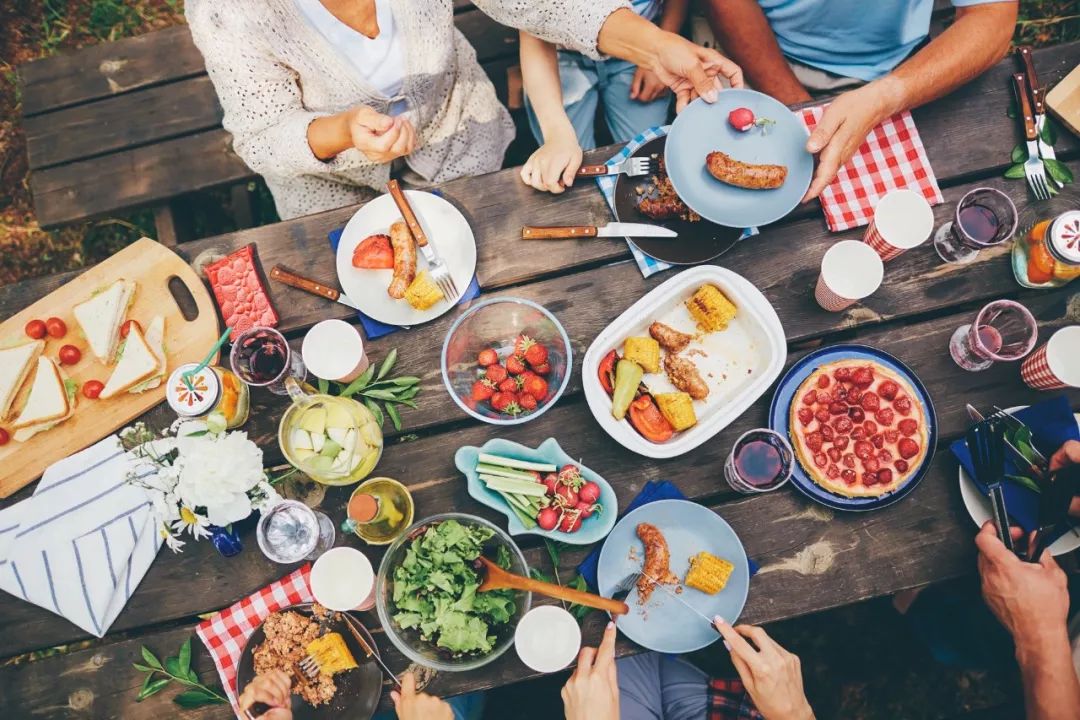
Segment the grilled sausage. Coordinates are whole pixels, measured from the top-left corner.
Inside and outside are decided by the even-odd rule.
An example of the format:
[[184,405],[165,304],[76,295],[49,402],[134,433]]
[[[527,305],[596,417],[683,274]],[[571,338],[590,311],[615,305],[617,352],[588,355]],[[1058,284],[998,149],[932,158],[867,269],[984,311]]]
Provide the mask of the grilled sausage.
[[665,538],[659,529],[649,523],[639,523],[635,531],[645,547],[645,557],[643,567],[643,574],[637,584],[639,598],[642,604],[646,602],[653,591],[655,582],[668,585],[678,584],[678,578],[670,569],[670,552]]
[[706,161],[708,171],[716,179],[727,184],[748,189],[775,189],[781,187],[785,182],[788,170],[786,166],[766,164],[750,164],[739,161],[722,152],[715,151],[708,154]]
[[652,338],[658,342],[663,349],[671,353],[680,353],[692,340],[694,336],[678,331],[664,323],[654,322],[649,326],[649,333]]
[[667,375],[673,385],[680,390],[687,393],[693,400],[703,400],[709,395],[709,388],[702,378],[694,363],[690,361],[672,354],[667,354],[664,360],[664,368]]
[[391,298],[400,299],[404,297],[407,289],[415,278],[417,265],[417,252],[415,242],[411,232],[405,222],[399,220],[390,226],[390,236],[391,244],[394,254],[394,266],[393,277],[387,291]]

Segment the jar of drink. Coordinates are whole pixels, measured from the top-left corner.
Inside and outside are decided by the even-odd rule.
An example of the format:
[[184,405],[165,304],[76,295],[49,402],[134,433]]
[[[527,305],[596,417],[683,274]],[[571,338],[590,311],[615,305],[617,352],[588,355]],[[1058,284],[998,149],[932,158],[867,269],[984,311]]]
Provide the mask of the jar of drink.
[[166,393],[167,402],[179,417],[187,419],[203,419],[218,411],[224,417],[227,429],[234,429],[244,424],[249,416],[250,390],[237,375],[228,369],[216,366],[206,366],[185,379],[184,374],[199,367],[197,363],[188,363],[175,369],[169,378]]
[[371,478],[358,486],[351,496],[347,508],[347,517],[341,526],[343,531],[354,533],[370,545],[384,545],[392,542],[413,523],[414,508],[411,495],[406,487],[394,479],[383,477]]
[[1013,269],[1019,283],[1027,288],[1049,288],[1060,287],[1080,276],[1080,210],[1070,210],[1052,218],[1035,223],[1025,236],[1016,242],[1013,253]]

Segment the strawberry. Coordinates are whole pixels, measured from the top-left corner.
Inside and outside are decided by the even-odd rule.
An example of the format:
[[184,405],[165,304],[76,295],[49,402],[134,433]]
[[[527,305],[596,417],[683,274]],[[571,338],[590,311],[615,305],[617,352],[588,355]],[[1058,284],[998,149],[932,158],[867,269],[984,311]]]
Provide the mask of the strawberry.
[[498,363],[498,356],[496,351],[491,348],[486,348],[479,353],[478,358],[478,364],[483,367],[487,367]]
[[534,345],[535,345],[535,341],[527,335],[522,334],[515,339],[514,350],[513,354],[520,357],[524,357],[528,349]]
[[517,415],[520,411],[516,396],[512,393],[502,392],[500,391],[493,394],[491,398],[491,404],[492,408],[499,412],[512,415]]
[[919,446],[915,441],[910,438],[900,438],[897,449],[902,459],[907,460],[917,455],[920,450]]
[[518,355],[514,355],[507,358],[505,366],[508,372],[513,375],[520,375],[526,371],[526,367],[523,360]]
[[500,383],[507,378],[508,374],[507,370],[503,366],[496,364],[488,366],[485,372],[486,379],[496,384]]
[[899,391],[899,387],[897,383],[891,380],[885,380],[878,388],[878,393],[880,397],[887,401],[891,401],[895,398]]
[[476,401],[480,402],[489,400],[495,392],[495,390],[489,382],[485,380],[478,380],[472,385],[471,398]]
[[526,392],[520,395],[518,402],[522,409],[526,411],[531,411],[536,409],[538,405],[536,397]]
[[533,371],[540,375],[546,375],[550,373],[551,369],[549,362],[545,362],[533,366]]
[[522,390],[538,399],[546,398],[548,392],[548,383],[542,378],[537,375],[533,375],[524,378],[523,386]]
[[506,393],[516,393],[519,389],[518,380],[512,377],[508,377],[497,384],[498,391]]
[[854,370],[851,375],[851,381],[857,386],[861,388],[868,388],[873,382],[873,374],[871,368],[867,367],[861,367]]
[[831,383],[831,379],[828,375],[822,374],[824,375],[819,376],[816,381],[817,387],[823,389],[828,388]]
[[537,343],[527,348],[524,357],[527,362],[532,366],[534,366],[546,363],[548,359],[548,349],[543,345]]

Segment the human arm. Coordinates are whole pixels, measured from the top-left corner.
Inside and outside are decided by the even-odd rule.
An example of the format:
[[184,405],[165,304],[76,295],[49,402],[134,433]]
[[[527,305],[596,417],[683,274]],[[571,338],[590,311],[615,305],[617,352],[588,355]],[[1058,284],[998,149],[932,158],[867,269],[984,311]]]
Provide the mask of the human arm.
[[710,0],[706,6],[707,18],[719,45],[730,58],[742,67],[746,78],[752,87],[788,105],[809,101],[811,96],[796,77],[783,54],[758,0]]
[[377,112],[365,106],[359,106],[341,113],[315,118],[308,126],[306,135],[308,144],[315,156],[324,161],[330,160],[349,149],[356,148],[370,161],[376,163],[387,163],[411,153],[416,148],[416,133],[411,123],[404,116],[391,117]]
[[[645,103],[652,102],[666,93],[668,89],[654,72],[644,67],[638,66],[631,84],[630,98]],[[686,19],[688,11],[688,0],[665,0],[662,13],[657,23],[658,27],[670,33],[679,34]]]
[[714,626],[722,635],[729,650],[733,664],[757,709],[766,720],[814,720],[814,713],[805,695],[799,658],[779,645],[760,627],[742,625],[733,627],[717,615],[714,619]]
[[[1069,440],[1064,443],[1051,457],[1049,461],[1049,468],[1050,472],[1055,472],[1071,465],[1080,465],[1080,442],[1073,440]],[[1080,517],[1080,496],[1077,496],[1072,499],[1069,514],[1075,517]]]
[[411,672],[406,672],[401,679],[401,687],[400,692],[396,690],[391,692],[391,696],[397,716],[400,720],[453,720],[454,715],[450,706],[444,701],[428,694],[416,691],[415,678]]
[[522,180],[533,188],[558,194],[571,185],[582,161],[582,152],[573,127],[564,109],[556,48],[549,43],[523,31],[520,34],[520,58],[524,86],[541,131],[543,143],[530,157],[521,169]]
[[580,652],[575,670],[561,692],[566,720],[619,720],[619,689],[617,679],[615,659],[615,643],[617,632],[614,622],[608,622],[599,648],[584,647]]
[[834,178],[839,168],[851,158],[873,128],[883,120],[899,112],[916,107],[943,96],[979,75],[1000,60],[1008,49],[1017,15],[1017,3],[1012,0],[958,7],[954,24],[890,73],[859,88],[840,95],[827,108],[807,143],[807,151],[820,154],[813,181],[804,198],[804,202],[816,197]]
[[252,682],[247,685],[238,700],[239,709],[246,711],[256,702],[264,704],[272,708],[260,716],[256,720],[291,720],[292,716],[290,704],[291,681],[289,675],[280,670],[273,670],[268,673],[256,676]]
[[[1007,549],[998,537],[993,521],[987,521],[975,538],[979,552],[978,565],[983,595],[990,609],[1013,638],[1022,678],[1028,720],[1063,720],[1080,716],[1080,685],[1073,664],[1067,626],[1069,599],[1066,576],[1047,550],[1036,563],[1026,562]],[[1013,537],[1018,538],[1023,534],[1018,528],[1012,528]]]

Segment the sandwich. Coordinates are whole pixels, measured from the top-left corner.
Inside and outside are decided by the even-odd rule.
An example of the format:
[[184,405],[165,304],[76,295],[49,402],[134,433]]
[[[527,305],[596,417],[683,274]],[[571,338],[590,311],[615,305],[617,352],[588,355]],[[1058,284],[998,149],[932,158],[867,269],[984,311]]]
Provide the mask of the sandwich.
[[137,283],[121,279],[74,307],[73,312],[92,351],[103,363],[110,364],[115,356],[119,339],[120,330],[137,287]]
[[37,365],[37,361],[45,346],[45,342],[41,340],[36,340],[31,342],[0,350],[0,419],[6,417],[11,409],[19,390]]
[[159,370],[147,379],[132,387],[127,391],[134,394],[143,392],[160,386],[167,374],[167,359],[164,342],[165,328],[165,318],[159,315],[154,317],[147,329],[144,338],[146,342],[159,362]]
[[132,323],[129,333],[119,355],[116,366],[100,394],[100,399],[107,399],[127,391],[159,374],[162,369],[162,364],[136,324]]
[[29,395],[21,411],[11,424],[11,428],[14,432],[13,437],[16,441],[25,442],[36,434],[50,429],[68,419],[74,412],[76,400],[76,385],[64,375],[58,366],[49,357],[39,355],[36,372]]

